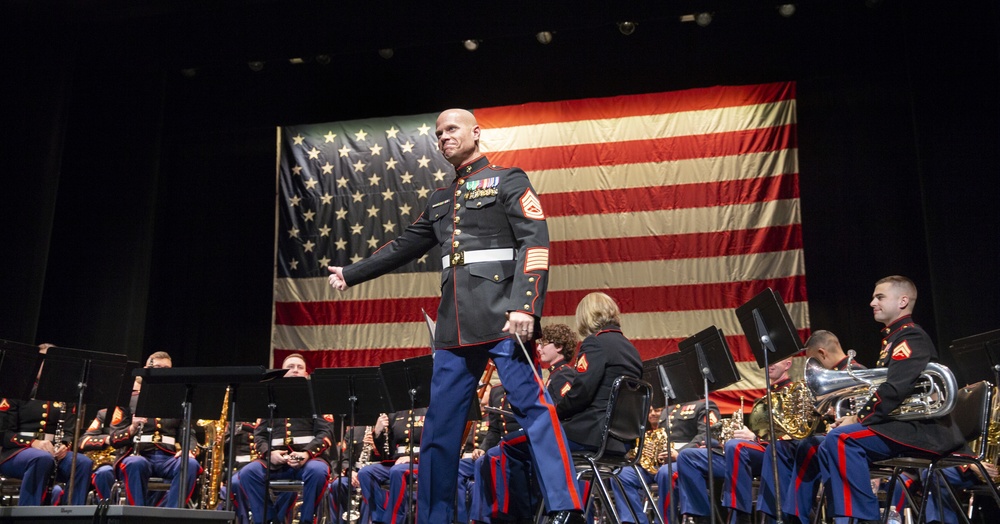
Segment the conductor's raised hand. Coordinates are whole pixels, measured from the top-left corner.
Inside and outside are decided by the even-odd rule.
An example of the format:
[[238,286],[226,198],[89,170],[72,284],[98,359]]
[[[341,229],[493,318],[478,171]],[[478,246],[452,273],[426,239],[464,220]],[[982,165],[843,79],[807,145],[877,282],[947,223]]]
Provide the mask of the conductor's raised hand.
[[329,283],[332,288],[342,291],[346,290],[350,286],[345,281],[343,275],[343,268],[336,266],[328,266],[328,270],[331,274],[329,277]]
[[508,315],[508,319],[502,331],[518,336],[523,340],[527,340],[533,335],[534,319],[532,315],[518,311],[511,311]]

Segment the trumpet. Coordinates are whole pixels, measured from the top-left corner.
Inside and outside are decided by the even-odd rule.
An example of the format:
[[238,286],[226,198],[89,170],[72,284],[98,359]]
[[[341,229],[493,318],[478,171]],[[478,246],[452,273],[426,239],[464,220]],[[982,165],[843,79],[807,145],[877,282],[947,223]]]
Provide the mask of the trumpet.
[[[812,358],[807,360],[805,370],[805,383],[816,400],[816,411],[823,414],[832,409],[837,418],[857,413],[868,401],[880,384],[886,381],[888,367],[857,370],[851,368],[850,361],[854,356],[853,349],[849,354],[848,368],[843,371],[828,370]],[[948,367],[935,362],[929,362],[915,384],[914,392],[888,415],[897,420],[916,420],[938,418],[948,415],[954,407],[958,388],[954,375]]]

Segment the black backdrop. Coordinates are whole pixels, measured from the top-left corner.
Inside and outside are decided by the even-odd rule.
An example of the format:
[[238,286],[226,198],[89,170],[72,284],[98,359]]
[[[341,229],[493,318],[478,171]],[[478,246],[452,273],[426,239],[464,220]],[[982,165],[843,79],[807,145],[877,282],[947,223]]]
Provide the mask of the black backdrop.
[[[415,6],[369,7],[326,2],[252,0],[244,3],[152,2],[26,1],[5,2],[0,23],[4,93],[0,183],[3,257],[0,267],[0,338],[129,353],[136,360],[162,348],[180,365],[258,364],[268,360],[273,266],[276,126],[436,111],[452,106],[473,107],[786,80],[798,81],[800,185],[810,312],[813,329],[832,329],[869,364],[874,359],[879,337],[867,303],[876,279],[894,272],[912,277],[921,291],[915,316],[943,348],[956,338],[1000,327],[1000,252],[997,199],[999,30],[996,3],[983,0],[954,5],[898,0],[803,1],[791,18],[782,18],[766,2],[660,2],[668,7],[623,1],[612,7],[559,8],[559,3],[508,2],[497,8],[467,6],[457,14]],[[709,27],[678,22],[678,13],[704,8],[716,14]],[[616,30],[614,21],[638,19],[637,32],[627,38]],[[532,35],[542,29],[556,30],[552,44],[541,46]],[[480,50],[470,54],[458,43],[465,38],[482,38]],[[265,70],[252,73],[245,63],[265,59]],[[392,60],[381,59],[375,49],[394,46]],[[319,52],[332,56],[328,66],[314,61]],[[292,56],[306,56],[306,64],[289,65]]]

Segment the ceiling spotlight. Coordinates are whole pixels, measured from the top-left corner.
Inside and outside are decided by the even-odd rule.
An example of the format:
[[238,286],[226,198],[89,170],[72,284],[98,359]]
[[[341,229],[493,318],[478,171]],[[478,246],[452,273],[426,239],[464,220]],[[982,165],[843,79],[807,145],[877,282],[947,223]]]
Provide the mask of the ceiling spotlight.
[[627,36],[631,35],[635,32],[637,24],[636,22],[628,21],[618,22],[618,28],[621,34]]
[[465,49],[471,52],[477,50],[481,41],[473,39],[468,39],[463,41],[463,45]]
[[288,60],[290,64],[296,65],[300,65],[305,63],[305,59],[298,57],[294,58],[291,58]]
[[394,53],[393,48],[388,47],[379,49],[378,53],[380,57],[387,60],[393,57]]
[[702,12],[695,15],[695,22],[701,27],[706,27],[711,23],[713,18],[711,13],[706,12]]
[[546,45],[552,42],[553,37],[553,33],[548,31],[541,31],[536,34],[536,38],[539,43]]
[[795,13],[796,9],[795,4],[780,4],[777,9],[780,15],[784,17],[791,17]]
[[264,67],[264,61],[251,61],[247,63],[251,71],[258,72],[262,71]]
[[318,54],[320,55],[316,55],[315,59],[318,64],[323,65],[327,65],[331,62],[331,58],[330,55],[324,54]]

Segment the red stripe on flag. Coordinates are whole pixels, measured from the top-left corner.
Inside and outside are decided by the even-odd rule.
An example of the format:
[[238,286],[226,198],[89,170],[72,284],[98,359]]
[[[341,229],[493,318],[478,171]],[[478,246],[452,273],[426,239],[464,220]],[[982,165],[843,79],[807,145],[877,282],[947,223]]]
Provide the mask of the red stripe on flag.
[[[602,289],[617,300],[622,310],[631,313],[666,311],[685,311],[715,309],[734,309],[746,301],[740,297],[752,297],[769,286],[778,291],[786,302],[804,301],[806,296],[805,279],[801,277],[688,285]],[[297,326],[405,323],[424,321],[421,310],[436,311],[439,298],[435,297],[303,302],[277,302],[275,306],[276,324]],[[570,291],[553,291],[548,293],[544,312],[545,316],[566,316],[573,315],[580,300],[592,290],[574,290]]]
[[557,193],[547,193],[540,196],[546,215],[550,218],[556,217],[679,209],[688,209],[719,206],[738,205],[799,198],[798,175],[793,173],[766,177],[717,182],[661,186],[640,187]]
[[[679,347],[679,343],[688,337],[678,338],[638,339],[629,339],[639,351],[640,355],[644,361],[667,354],[677,352]],[[728,345],[735,362],[750,362],[756,360],[748,341],[742,333],[724,333]],[[800,341],[807,339],[810,333],[809,329],[798,329]]]
[[706,253],[716,256],[742,255],[802,248],[801,228],[799,224],[759,229],[642,237],[612,238],[553,242],[550,247],[550,262],[552,266],[608,262],[632,262],[650,260],[673,260],[705,257]]
[[473,110],[476,118],[483,129],[489,129],[560,122],[603,119],[715,109],[723,107],[735,107],[795,99],[795,83],[774,83],[757,85],[712,87],[671,92],[552,102],[532,103]]
[[797,148],[795,124],[784,125],[757,129],[640,140],[532,148],[527,150],[489,152],[487,156],[493,164],[505,166],[518,166],[529,173],[540,170],[576,168],[603,165],[619,165],[743,155]]

